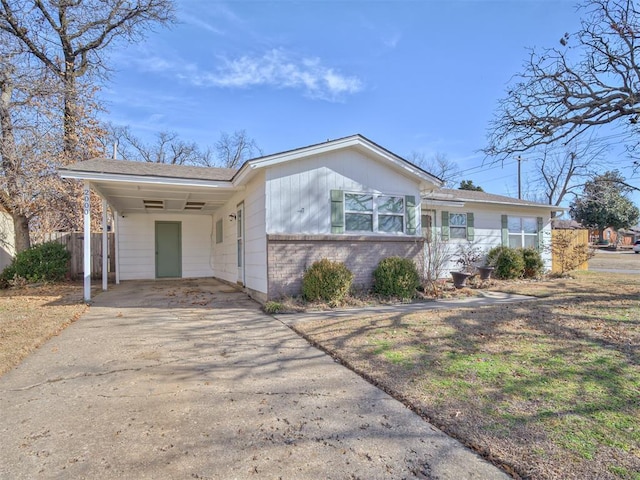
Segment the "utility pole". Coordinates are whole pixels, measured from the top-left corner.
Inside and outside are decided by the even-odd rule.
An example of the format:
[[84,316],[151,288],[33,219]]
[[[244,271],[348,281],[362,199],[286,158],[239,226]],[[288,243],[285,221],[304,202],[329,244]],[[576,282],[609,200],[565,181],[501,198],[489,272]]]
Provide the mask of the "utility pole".
[[522,158],[519,154],[517,158],[516,156],[516,159],[518,163],[518,168],[517,172],[518,176],[518,199],[522,199],[521,188],[521,164]]

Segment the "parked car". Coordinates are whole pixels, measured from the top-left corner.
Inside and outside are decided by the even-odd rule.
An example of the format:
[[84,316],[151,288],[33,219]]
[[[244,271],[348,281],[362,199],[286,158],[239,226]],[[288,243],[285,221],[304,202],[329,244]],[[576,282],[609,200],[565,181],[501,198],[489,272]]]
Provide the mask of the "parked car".
[[639,254],[640,252],[640,240],[636,240],[636,241],[633,246],[633,249],[634,253]]

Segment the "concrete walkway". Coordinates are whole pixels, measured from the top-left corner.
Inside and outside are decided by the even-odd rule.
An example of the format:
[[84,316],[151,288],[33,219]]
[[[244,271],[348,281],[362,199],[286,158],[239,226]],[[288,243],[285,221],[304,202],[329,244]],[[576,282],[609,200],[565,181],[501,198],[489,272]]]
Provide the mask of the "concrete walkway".
[[0,479],[251,479],[403,479],[505,479],[509,477],[427,423],[398,402],[308,344],[279,321],[262,313],[248,297],[212,280],[199,281],[126,283],[98,296],[88,313],[0,379]]
[[281,314],[274,316],[288,325],[292,325],[306,321],[327,318],[351,317],[361,314],[373,315],[378,314],[393,314],[412,313],[427,310],[446,309],[473,308],[504,303],[514,303],[538,299],[536,297],[500,292],[479,291],[477,296],[466,297],[451,299],[388,305],[379,305],[367,307],[314,311],[292,314]]

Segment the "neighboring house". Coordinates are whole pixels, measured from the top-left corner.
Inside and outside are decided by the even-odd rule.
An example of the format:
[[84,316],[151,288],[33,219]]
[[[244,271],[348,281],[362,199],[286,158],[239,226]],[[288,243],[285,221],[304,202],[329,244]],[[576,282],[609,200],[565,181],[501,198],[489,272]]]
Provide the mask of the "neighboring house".
[[552,230],[585,230],[585,228],[578,222],[572,219],[564,219],[556,217],[552,219]]
[[[636,239],[640,238],[640,228],[633,227],[629,229],[617,231],[610,227],[603,230],[603,238],[607,244],[611,244],[624,245],[629,246],[633,245]],[[590,230],[590,240],[593,244],[597,244],[600,242],[599,231],[597,230]]]
[[492,248],[497,246],[524,247],[534,248],[540,251],[547,270],[552,270],[552,260],[550,248],[551,240],[551,211],[562,211],[563,207],[556,207],[484,192],[465,190],[438,189],[422,195],[422,225],[425,235],[436,234],[439,241],[447,242],[450,260],[444,271],[459,270],[460,266],[456,264],[456,252],[459,246],[471,245],[486,254]]
[[[344,262],[354,274],[354,284],[364,287],[371,286],[373,270],[381,259],[395,255],[410,258],[420,264],[423,258],[424,231],[421,221],[423,210],[432,213],[431,225],[447,234],[452,246],[467,239],[480,242],[484,248],[504,241],[512,245],[536,245],[547,242],[551,207],[478,192],[440,189],[442,181],[359,134],[248,161],[238,170],[168,165],[101,159],[91,160],[59,169],[62,177],[85,181],[85,200],[92,188],[114,212],[116,240],[116,280],[212,276],[244,287],[250,295],[261,301],[299,293],[303,272],[316,260],[326,258]],[[89,278],[85,276],[85,298],[90,298]],[[520,234],[510,231],[517,220]],[[85,207],[85,226],[89,211]],[[85,251],[85,258],[90,259],[90,251]]]
[[12,217],[8,213],[0,211],[0,272],[11,263],[15,255],[15,251],[14,230]]

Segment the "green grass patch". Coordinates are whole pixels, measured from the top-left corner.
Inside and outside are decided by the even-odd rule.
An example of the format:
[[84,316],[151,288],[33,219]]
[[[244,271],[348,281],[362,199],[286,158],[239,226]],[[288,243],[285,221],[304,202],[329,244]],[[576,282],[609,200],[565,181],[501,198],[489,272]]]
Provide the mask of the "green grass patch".
[[313,338],[366,371],[367,375],[412,404],[448,432],[468,443],[491,452],[492,457],[513,466],[522,478],[550,479],[617,478],[625,480],[640,480],[640,353],[640,283],[636,277],[593,274],[588,272],[553,282],[516,282],[511,286],[518,294],[552,293],[549,298],[525,303],[446,311],[425,311],[411,314],[352,318],[329,324],[303,324]]

